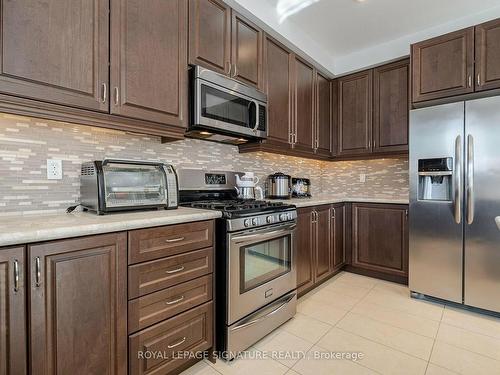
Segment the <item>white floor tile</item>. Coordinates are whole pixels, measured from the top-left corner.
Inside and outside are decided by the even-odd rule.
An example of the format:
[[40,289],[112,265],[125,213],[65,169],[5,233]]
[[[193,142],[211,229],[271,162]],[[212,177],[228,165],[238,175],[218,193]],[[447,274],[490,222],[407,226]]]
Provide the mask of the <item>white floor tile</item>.
[[288,367],[292,367],[301,357],[305,353],[313,346],[313,344],[284,330],[282,330],[273,336],[264,338],[254,345],[256,349],[262,352],[266,352],[272,358]]
[[300,300],[297,307],[297,311],[302,314],[317,319],[321,321],[329,324],[334,325],[347,314],[348,310],[333,305],[327,300],[323,300],[319,298],[310,298],[308,299]]
[[311,317],[297,313],[296,316],[282,326],[282,329],[311,343],[315,343],[327,332],[332,328],[332,326]]
[[463,328],[475,332],[490,336],[495,337],[500,339],[500,319],[456,308],[452,308],[447,306],[445,310],[444,310],[442,322],[451,325]]

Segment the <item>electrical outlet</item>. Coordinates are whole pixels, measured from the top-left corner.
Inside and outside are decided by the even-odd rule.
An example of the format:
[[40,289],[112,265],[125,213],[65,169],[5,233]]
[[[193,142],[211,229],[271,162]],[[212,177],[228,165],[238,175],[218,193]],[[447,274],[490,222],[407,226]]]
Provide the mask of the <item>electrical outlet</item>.
[[47,179],[52,180],[58,180],[62,179],[62,160],[54,159],[47,159]]
[[359,180],[361,183],[365,183],[366,179],[366,174],[363,173],[359,175]]

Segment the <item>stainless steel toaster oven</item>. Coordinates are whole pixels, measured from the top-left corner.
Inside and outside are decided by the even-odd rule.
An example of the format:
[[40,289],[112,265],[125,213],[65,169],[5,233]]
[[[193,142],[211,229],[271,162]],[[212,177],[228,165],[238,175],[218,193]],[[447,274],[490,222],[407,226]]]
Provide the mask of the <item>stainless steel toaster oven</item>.
[[176,172],[171,165],[158,162],[128,160],[107,159],[100,161],[94,161],[83,163],[81,169],[80,202],[83,208],[101,214],[119,211],[143,209],[173,209],[178,207],[178,185]]

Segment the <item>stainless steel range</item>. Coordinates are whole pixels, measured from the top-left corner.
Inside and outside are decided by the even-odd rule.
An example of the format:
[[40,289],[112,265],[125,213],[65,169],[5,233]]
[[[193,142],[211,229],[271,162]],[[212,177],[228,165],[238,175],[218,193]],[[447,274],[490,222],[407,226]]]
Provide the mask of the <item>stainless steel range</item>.
[[180,192],[179,194],[181,205],[198,208],[222,211],[223,218],[218,220],[216,227],[216,292],[217,301],[216,308],[217,348],[230,356],[247,348],[295,315],[296,309],[296,256],[295,231],[297,214],[295,206],[281,203],[251,200],[237,200],[235,188],[236,172],[208,172],[190,169],[178,170]]

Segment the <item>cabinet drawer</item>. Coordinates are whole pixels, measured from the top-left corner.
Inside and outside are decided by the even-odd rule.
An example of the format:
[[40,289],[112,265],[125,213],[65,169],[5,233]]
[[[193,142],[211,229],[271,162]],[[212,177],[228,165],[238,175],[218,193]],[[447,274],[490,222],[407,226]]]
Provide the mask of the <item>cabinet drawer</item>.
[[203,351],[212,347],[213,335],[213,303],[209,302],[175,317],[129,336],[129,373],[135,375],[168,374],[189,360],[181,358],[177,353]]
[[212,273],[213,269],[213,248],[207,248],[173,256],[166,258],[130,266],[128,271],[129,281],[128,295],[130,299],[145,295],[207,274]]
[[208,247],[213,246],[213,221],[203,221],[183,224],[129,231],[128,237],[129,249],[129,256],[128,263],[133,264],[169,256],[185,252]]
[[212,275],[207,275],[142,297],[129,301],[128,306],[128,322],[129,332],[134,332],[171,317],[208,301],[212,300]]

